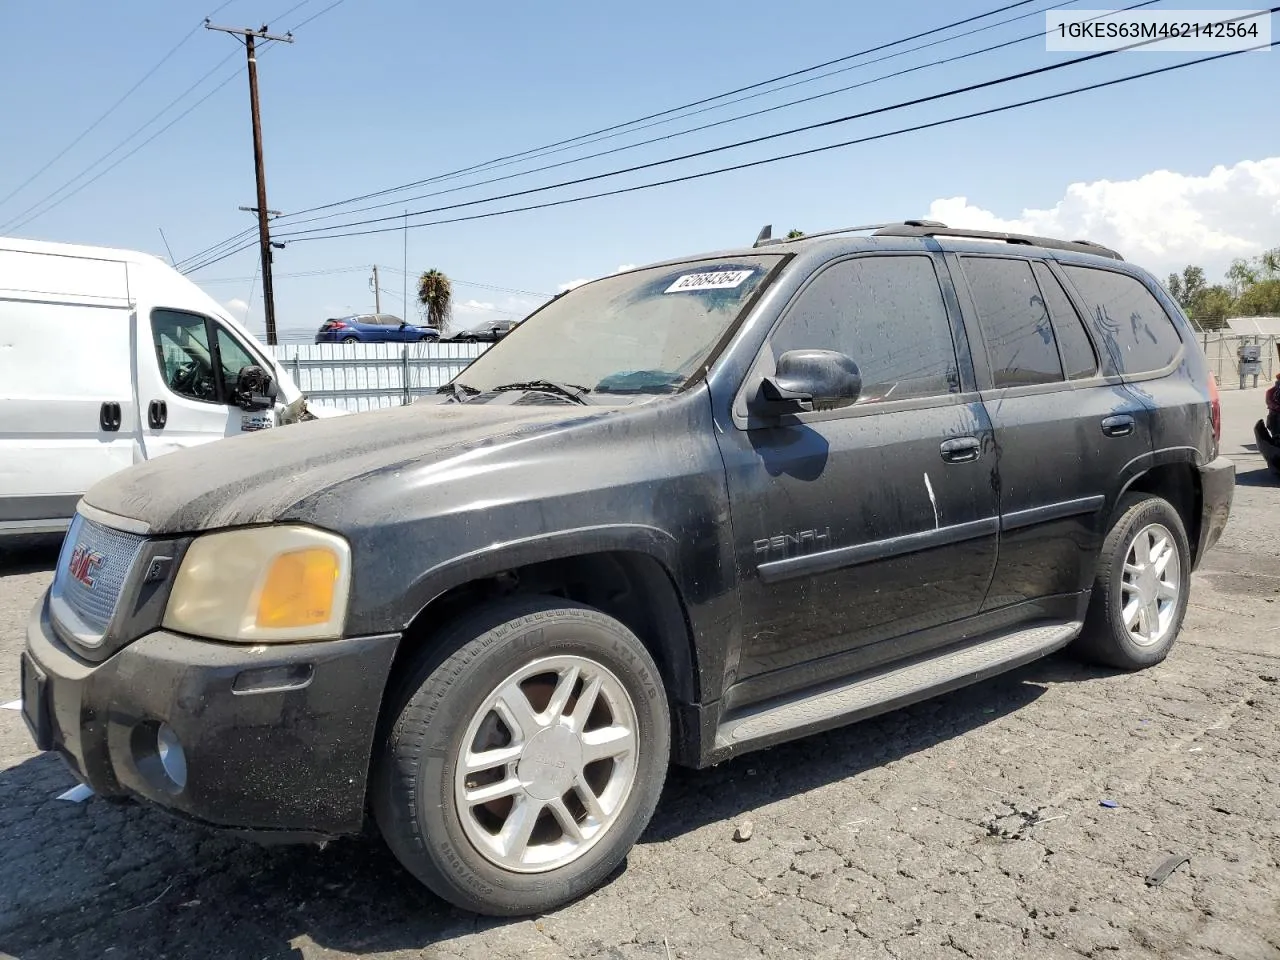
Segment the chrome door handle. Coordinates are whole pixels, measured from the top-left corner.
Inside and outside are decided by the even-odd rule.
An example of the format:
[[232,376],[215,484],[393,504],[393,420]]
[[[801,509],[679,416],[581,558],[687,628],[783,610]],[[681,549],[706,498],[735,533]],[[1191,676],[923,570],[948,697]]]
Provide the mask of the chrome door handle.
[[950,463],[970,462],[979,459],[981,448],[980,441],[975,437],[968,436],[955,438],[944,441],[941,445],[940,452],[943,460]]
[[1127,414],[1108,417],[1102,420],[1101,424],[1102,432],[1109,437],[1122,437],[1134,433],[1135,421],[1133,417]]

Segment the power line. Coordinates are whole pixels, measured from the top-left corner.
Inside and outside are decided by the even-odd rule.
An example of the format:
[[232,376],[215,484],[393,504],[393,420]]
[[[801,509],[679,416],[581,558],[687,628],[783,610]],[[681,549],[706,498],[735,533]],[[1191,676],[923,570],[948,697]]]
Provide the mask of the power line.
[[[233,52],[222,60],[178,96],[105,154],[91,163],[77,175],[16,216],[0,226],[0,231],[19,228],[46,214],[97,180],[143,148],[169,129],[237,77],[238,72],[229,76],[203,97],[163,127],[91,179],[32,215],[28,215],[90,173],[93,169],[116,153],[190,94],[223,66],[236,56]],[[338,0],[292,29],[296,30],[332,9],[344,0]],[[289,13],[296,10],[312,0],[304,0],[276,19],[281,19]],[[212,13],[217,13],[233,1],[227,0]],[[205,24],[202,20],[197,30]]]
[[[530,296],[551,297],[549,293],[500,286],[484,282],[469,281],[450,277],[450,282],[455,285],[468,286],[491,290],[491,291]],[[382,266],[379,268],[395,274],[405,274],[406,271],[391,266]]]
[[[2,206],[41,176],[110,116],[125,102],[180,49],[200,28],[202,20],[185,35],[154,65],[101,115],[77,135],[73,140],[29,177],[0,200]],[[235,0],[226,0],[208,15],[212,17]]]
[[[1068,68],[1103,58],[1160,40],[1156,38],[1121,48],[1100,51],[1069,60],[1051,64],[885,106],[850,114],[676,156],[597,174],[499,195],[414,211],[414,216],[441,212],[540,193],[637,172],[770,141],[949,98]],[[298,231],[281,233],[280,237],[301,239],[336,229],[374,224],[401,217],[380,217]]]
[[342,200],[295,211],[295,216],[357,202],[416,187],[443,178],[475,171],[500,162],[523,157],[601,134],[607,133],[696,107],[864,56],[974,22],[1031,3],[1036,0],[1019,0],[988,11],[915,34],[884,43],[814,65],[793,71],[631,120],[615,124],[569,138],[489,160],[445,174],[392,187]]
[[[1219,60],[1260,49],[1280,47],[1280,41],[1274,41],[1265,47],[1230,51],[1072,89],[939,120],[915,125],[864,137],[658,181],[520,207],[425,222],[411,225],[417,228],[471,221],[560,206],[690,181],[885,139],[913,132],[940,127],[1076,95]],[[381,233],[402,228],[398,227],[383,227],[366,230],[302,238],[298,241],[332,239]]]
[[[334,274],[339,274],[366,271],[366,266],[345,267],[275,274],[277,279],[310,277]],[[247,276],[206,279],[199,280],[199,284],[230,283],[241,283],[252,279],[256,281],[256,274],[253,278]]]
[[[955,62],[1042,37],[1045,31],[1038,31],[1017,38],[943,59],[916,65],[842,87],[767,107],[656,137],[574,158],[501,176],[405,198],[290,222],[288,226],[292,228],[306,224],[449,194],[522,177],[670,140],[761,115],[815,101],[911,73]],[[1143,0],[1117,11],[1110,11],[1090,21],[1154,4],[1160,0]],[[956,39],[952,37],[878,59],[884,60]],[[1021,19],[1067,5],[1077,0],[1068,0],[1012,20]],[[1013,21],[1008,20],[969,32],[976,33]],[[835,72],[843,72],[853,68],[847,67]]]
[[[110,158],[196,89],[232,59],[235,55],[231,54],[219,62],[149,119],[121,141],[117,145],[84,168],[80,173],[2,225],[0,231],[22,226],[52,210],[88,184],[83,184],[70,194],[63,196],[33,216],[27,216],[89,174],[97,166]],[[195,105],[202,103],[232,80],[234,75],[224,80]],[[125,159],[156,137],[153,136],[120,159]],[[158,132],[163,132],[173,125],[172,122]],[[176,119],[181,119],[189,113],[189,109]]]
[[[342,200],[294,211],[286,216],[293,217],[355,203],[493,167],[503,162],[539,154],[548,150],[659,118],[664,117],[819,70],[974,22],[1026,5],[1035,0],[1020,0],[983,13],[936,27],[926,31],[874,46],[860,51],[761,81],[622,123],[616,124],[570,138],[486,161],[443,174]],[[235,246],[252,232],[246,230],[220,241],[180,261],[177,267],[187,272],[201,269],[245,249]],[[318,15],[322,14],[344,0],[337,0]]]
[[301,22],[292,29],[295,31],[319,18],[335,8],[346,0],[335,0],[333,2],[321,10]]
[[[301,220],[290,219],[290,227],[387,207],[517,178],[657,143],[831,96],[924,69],[949,63],[1043,36],[1043,30],[1023,37],[942,60],[934,61],[879,76],[862,82],[664,135],[562,161],[424,194],[326,214]],[[603,142],[716,110],[896,58],[983,32],[1075,3],[1078,0],[1062,0],[1049,6],[955,35],[833,70],[767,90],[755,92],[686,113],[678,117],[667,117],[620,132],[607,133],[601,136],[585,135],[576,142],[539,152],[540,158],[596,143]],[[453,180],[466,173],[441,174],[400,188],[393,188],[393,193],[416,186]],[[522,163],[534,157],[520,155],[513,159],[487,164],[487,172]],[[1160,0],[1144,0],[1120,11],[1110,11],[1103,16],[1151,5]],[[313,209],[347,205],[364,198],[350,200]],[[295,218],[310,211],[305,209],[288,214],[285,218]]]

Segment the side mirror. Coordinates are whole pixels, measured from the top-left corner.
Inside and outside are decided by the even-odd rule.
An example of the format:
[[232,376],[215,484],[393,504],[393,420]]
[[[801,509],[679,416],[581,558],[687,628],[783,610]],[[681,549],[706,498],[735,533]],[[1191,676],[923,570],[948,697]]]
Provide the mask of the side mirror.
[[263,368],[255,365],[242,368],[238,374],[235,391],[235,402],[243,411],[254,411],[272,409],[279,395],[278,386]]
[[850,357],[835,351],[806,349],[787,351],[778,358],[774,375],[764,379],[760,387],[758,406],[760,412],[767,415],[776,415],[805,412],[817,409],[832,409],[853,405],[861,393],[862,381],[858,367]]
[[404,321],[401,321],[398,328],[402,330],[408,327],[408,323]]

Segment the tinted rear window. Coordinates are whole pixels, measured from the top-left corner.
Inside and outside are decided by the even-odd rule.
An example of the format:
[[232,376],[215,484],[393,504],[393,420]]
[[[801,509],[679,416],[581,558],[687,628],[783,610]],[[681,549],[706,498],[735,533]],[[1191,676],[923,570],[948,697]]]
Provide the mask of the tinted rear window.
[[1089,314],[1088,319],[1102,350],[1111,358],[1119,373],[1138,374],[1165,368],[1177,357],[1182,342],[1171,319],[1148,289],[1138,280],[1125,274],[1081,266],[1063,265],[1064,271],[1081,294]]

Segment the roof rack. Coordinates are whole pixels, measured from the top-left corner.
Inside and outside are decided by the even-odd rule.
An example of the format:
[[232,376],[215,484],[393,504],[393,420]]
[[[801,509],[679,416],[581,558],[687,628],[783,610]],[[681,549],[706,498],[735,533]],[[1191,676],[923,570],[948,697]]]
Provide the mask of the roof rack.
[[[847,227],[806,234],[796,239],[802,240],[856,232],[876,231],[894,227],[945,228],[945,224],[939,222],[927,220],[906,220],[908,221],[880,223]],[[758,247],[789,242],[786,238],[772,238],[771,233],[771,223],[763,227],[752,247]]]
[[940,236],[1005,242],[1010,244],[1035,246],[1097,255],[1123,261],[1123,257],[1116,251],[1091,241],[1081,240],[1068,241],[1038,236],[947,227],[943,224],[926,221],[908,221],[900,224],[887,224],[876,230],[874,236],[915,237],[936,237]]

